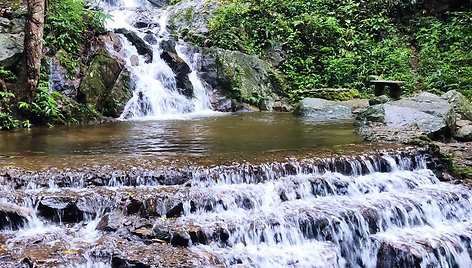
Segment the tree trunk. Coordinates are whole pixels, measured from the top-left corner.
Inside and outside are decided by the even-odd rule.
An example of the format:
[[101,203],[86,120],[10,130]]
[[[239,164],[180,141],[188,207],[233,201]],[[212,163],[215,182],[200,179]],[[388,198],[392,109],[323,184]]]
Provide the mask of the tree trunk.
[[42,41],[44,28],[45,6],[45,0],[27,0],[27,17],[25,25],[25,29],[24,48],[22,66],[19,76],[19,82],[20,82],[16,96],[18,101],[22,101],[31,102],[37,89],[40,76],[42,51]]

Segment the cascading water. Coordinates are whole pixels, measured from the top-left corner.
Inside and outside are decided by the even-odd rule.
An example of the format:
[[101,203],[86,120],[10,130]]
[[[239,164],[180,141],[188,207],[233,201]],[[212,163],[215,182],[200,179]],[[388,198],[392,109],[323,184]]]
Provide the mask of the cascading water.
[[[123,173],[100,177],[83,174],[86,179],[77,185],[54,177],[40,186],[32,179],[27,190],[19,190],[3,181],[2,202],[21,204],[33,211],[35,216],[25,218],[27,224],[18,231],[4,231],[0,235],[12,257],[34,251],[35,246],[53,245],[60,249],[46,247],[45,252],[57,250],[64,252],[63,263],[74,263],[83,267],[118,267],[121,262],[174,267],[231,266],[254,267],[472,267],[472,222],[469,215],[472,211],[472,192],[468,187],[441,182],[427,166],[424,154],[413,155],[408,152],[378,156],[345,157],[334,159],[317,159],[255,165],[248,164],[207,168],[195,167],[168,170],[152,179],[152,173],[141,174],[131,171],[129,176]],[[72,258],[75,251],[87,257]],[[169,260],[167,256],[178,258]]]
[[[167,30],[167,11],[156,7],[146,1],[138,2],[127,0],[112,3],[106,7],[106,11],[113,17],[106,22],[108,28],[118,32],[124,29],[138,36],[149,50],[144,56],[128,38],[122,37],[124,59],[132,75],[131,79],[133,84],[134,91],[132,96],[125,106],[121,119],[150,119],[177,118],[184,115],[205,114],[211,113],[210,98],[211,93],[206,90],[197,75],[199,53],[186,53],[184,44],[179,44],[176,48],[179,57],[185,61],[191,69],[188,77],[193,88],[193,92],[182,94],[177,87],[177,76],[165,60],[160,57],[163,52],[162,43],[168,41],[169,37]],[[147,27],[141,28],[135,27],[136,17],[140,14],[147,14],[148,23]]]

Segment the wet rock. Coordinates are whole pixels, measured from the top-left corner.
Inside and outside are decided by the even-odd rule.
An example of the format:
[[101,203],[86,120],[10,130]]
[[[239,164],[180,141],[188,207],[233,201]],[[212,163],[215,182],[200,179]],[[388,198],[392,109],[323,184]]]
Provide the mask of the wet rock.
[[150,239],[154,237],[154,234],[152,230],[150,229],[142,228],[138,228],[134,230],[131,233],[140,237],[144,239]]
[[39,215],[49,220],[56,222],[68,222],[73,223],[82,221],[84,218],[84,212],[79,209],[72,198],[64,197],[44,197],[39,203],[37,209]]
[[30,209],[12,204],[3,202],[0,202],[0,230],[5,228],[18,229],[26,222],[28,217],[32,215],[32,211]]
[[130,215],[140,213],[143,208],[144,207],[143,202],[140,198],[132,196],[129,198],[127,202],[126,211],[127,215]]
[[183,205],[182,203],[178,203],[178,204],[174,206],[167,211],[166,216],[166,217],[170,218],[175,217],[179,217],[183,212]]
[[125,221],[124,215],[118,212],[112,212],[114,213],[109,213],[105,214],[99,222],[96,227],[96,230],[113,232],[116,231],[122,227],[123,225],[124,219]]
[[138,54],[145,56],[147,58],[146,63],[152,62],[153,56],[153,48],[146,44],[144,40],[139,37],[136,33],[123,28],[122,28],[114,30],[117,33],[122,34],[136,47]]
[[124,259],[124,258],[118,256],[114,256],[112,257],[111,266],[113,268],[150,268],[151,266],[147,264],[145,264],[137,260]]
[[166,226],[158,224],[156,224],[153,228],[152,230],[155,238],[166,242],[170,242],[171,236],[171,234],[169,230]]
[[421,267],[422,257],[411,253],[407,249],[398,247],[397,246],[384,242],[381,245],[379,250],[377,254],[377,267],[389,268],[406,267],[404,268],[411,267]]
[[188,232],[184,230],[179,230],[177,231],[172,232],[171,243],[173,246],[179,246],[188,247],[190,244],[191,238]]
[[176,86],[180,93],[188,97],[193,97],[193,86],[188,76],[191,72],[191,70],[187,63],[182,59],[176,53],[171,50],[164,50],[160,55],[163,60],[167,63],[172,70],[176,76]]
[[348,105],[344,105],[340,102],[330,101],[318,98],[304,98],[295,106],[294,114],[313,118],[317,120],[322,121],[341,120],[353,118],[352,110]]
[[139,64],[139,57],[136,55],[132,55],[130,58],[131,67],[132,66],[138,66]]
[[149,33],[145,35],[143,39],[147,42],[152,45],[156,45],[157,44],[157,40],[155,36],[153,35],[155,34]]
[[72,73],[62,66],[59,59],[63,57],[67,57],[67,53],[61,49],[56,54],[51,60],[50,69],[50,85],[52,90],[60,93],[64,96],[74,99],[77,97],[78,89],[80,83],[80,79],[75,79],[81,69],[76,68],[75,72]]
[[166,0],[148,0],[149,2],[155,6],[160,8],[165,6],[169,4],[170,1]]
[[210,101],[212,106],[214,110],[222,112],[231,112],[232,110],[232,101],[224,96],[218,95],[220,94],[215,93],[214,95],[213,93]]

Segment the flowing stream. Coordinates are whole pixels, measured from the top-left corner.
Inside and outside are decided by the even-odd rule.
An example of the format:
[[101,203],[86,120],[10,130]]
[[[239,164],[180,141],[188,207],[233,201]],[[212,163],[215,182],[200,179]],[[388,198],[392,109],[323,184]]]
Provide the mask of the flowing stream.
[[0,204],[19,204],[26,215],[17,219],[10,215],[12,224],[5,226],[0,238],[5,244],[0,250],[2,261],[22,260],[27,256],[31,262],[38,260],[50,267],[60,264],[72,267],[119,267],[120,262],[132,265],[175,267],[211,267],[219,265],[245,267],[468,267],[472,265],[471,253],[472,224],[470,220],[472,191],[468,187],[439,181],[427,164],[432,161],[427,152],[406,148],[403,152],[385,153],[337,158],[319,158],[268,163],[256,165],[244,164],[210,167],[189,167],[158,174],[128,172],[97,175],[69,173],[65,176],[48,176],[47,184],[38,180],[42,175],[32,175],[27,186],[22,190],[3,176]]

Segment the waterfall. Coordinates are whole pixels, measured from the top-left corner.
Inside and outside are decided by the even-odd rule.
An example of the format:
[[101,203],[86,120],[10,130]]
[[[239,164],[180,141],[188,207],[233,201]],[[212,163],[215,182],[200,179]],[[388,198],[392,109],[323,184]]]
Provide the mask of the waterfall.
[[[36,246],[43,250],[44,245],[59,243],[61,252],[68,252],[61,261],[69,266],[74,261],[77,267],[110,267],[110,263],[143,263],[150,266],[163,264],[169,254],[177,257],[179,262],[193,264],[189,266],[297,267],[472,267],[472,220],[472,190],[465,186],[441,182],[427,165],[429,157],[420,152],[409,151],[401,153],[360,156],[266,163],[258,165],[236,164],[228,166],[172,168],[161,173],[131,171],[104,175],[81,174],[82,181],[78,184],[71,183],[77,180],[72,173],[66,173],[67,180],[58,176],[50,177],[50,181],[34,186],[34,179],[23,191],[3,180],[0,201],[18,204],[36,213],[25,219],[26,223],[17,232],[14,225],[0,233],[7,238],[5,245],[13,257],[22,258],[22,252],[33,252]],[[40,178],[41,174],[33,174],[31,178]],[[73,252],[81,253],[79,260]],[[2,215],[0,202],[0,224]]]
[[[170,38],[167,29],[168,12],[164,9],[157,8],[145,1],[124,0],[115,2],[106,7],[106,11],[112,16],[106,23],[107,28],[111,30],[125,31],[137,35],[142,45],[148,50],[148,54],[144,54],[127,38],[122,35],[122,51],[127,66],[131,73],[131,79],[134,90],[132,95],[119,119],[136,119],[140,120],[153,119],[178,118],[211,113],[210,94],[203,85],[197,74],[200,54],[187,51],[185,43],[179,43],[175,47],[178,57],[184,61],[190,69],[188,76],[193,92],[182,93],[178,87],[177,75],[161,56],[164,51],[162,47],[164,42],[168,42]],[[148,26],[141,28],[136,26],[137,15],[146,15]]]

